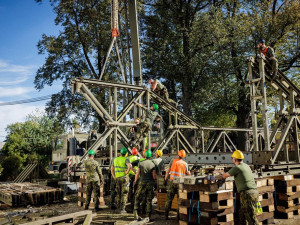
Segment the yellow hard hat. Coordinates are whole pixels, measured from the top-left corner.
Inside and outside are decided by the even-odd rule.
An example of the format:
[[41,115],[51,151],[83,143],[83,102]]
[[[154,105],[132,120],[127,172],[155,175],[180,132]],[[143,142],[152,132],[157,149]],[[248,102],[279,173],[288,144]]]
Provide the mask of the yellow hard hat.
[[240,159],[244,159],[244,156],[242,152],[243,151],[237,150],[235,151],[234,151],[231,157],[233,158]]
[[157,150],[156,152],[159,157],[161,157],[163,155],[163,151],[161,150]]

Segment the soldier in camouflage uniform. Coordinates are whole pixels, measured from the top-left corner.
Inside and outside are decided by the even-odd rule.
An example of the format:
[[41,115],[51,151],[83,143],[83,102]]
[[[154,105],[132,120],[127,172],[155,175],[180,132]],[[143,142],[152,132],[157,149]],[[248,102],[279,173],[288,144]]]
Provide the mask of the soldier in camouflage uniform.
[[142,161],[140,161],[137,172],[136,172],[134,184],[137,183],[138,179],[140,179],[136,193],[135,197],[134,210],[134,214],[135,218],[139,221],[142,219],[139,217],[137,212],[140,204],[143,200],[144,199],[146,199],[146,214],[149,219],[150,219],[152,208],[152,200],[154,196],[154,186],[156,182],[156,176],[155,167],[154,163],[149,159],[153,156],[151,150],[147,150],[145,153],[146,160]]
[[239,224],[244,225],[258,225],[259,223],[257,219],[256,212],[256,207],[258,200],[259,195],[258,193],[256,184],[251,169],[248,165],[243,162],[244,156],[240,150],[236,150],[231,156],[235,166],[230,169],[227,173],[223,173],[222,176],[224,179],[231,176],[234,176],[236,186],[237,190],[240,194],[241,207],[239,212],[240,222]]
[[[172,182],[175,177],[183,177],[190,174],[189,170],[188,165],[183,159],[185,158],[186,154],[185,150],[180,150],[178,153],[178,158],[176,159],[172,159],[169,164],[169,167],[166,172],[164,181],[164,185],[168,184],[167,187],[167,193],[168,193],[166,202],[165,207],[165,218],[168,219],[169,212],[171,208],[172,202],[174,198],[175,194],[178,194],[178,184]],[[179,211],[177,208],[177,217],[179,217]]]
[[85,209],[86,211],[89,207],[89,205],[91,200],[92,190],[94,194],[95,210],[95,211],[99,211],[99,207],[100,187],[100,182],[103,183],[103,177],[102,172],[100,166],[97,161],[94,160],[95,151],[91,149],[88,153],[88,159],[84,161],[84,167],[86,172],[87,178],[86,194]]
[[145,120],[137,125],[137,130],[134,134],[134,141],[132,141],[129,143],[133,146],[137,146],[135,147],[140,148],[140,144],[143,140],[143,138],[147,137],[149,131],[151,131],[153,123],[156,117],[159,116],[160,118],[160,116],[157,111],[158,110],[158,106],[157,104],[153,104],[149,109],[138,103],[136,103],[136,105],[144,110],[145,114]]
[[128,150],[124,147],[120,150],[121,156],[115,158],[111,166],[111,172],[112,176],[116,183],[116,191],[117,195],[116,198],[117,206],[119,210],[119,213],[126,213],[125,208],[127,200],[129,183],[129,179],[127,174],[128,174],[132,167],[132,166],[126,156]]
[[168,90],[160,81],[156,79],[156,80],[151,79],[147,82],[152,85],[151,86],[152,91],[156,91],[159,95],[164,97],[169,103],[174,104],[177,108],[178,104],[175,101],[169,98],[169,95]]
[[268,59],[271,66],[271,71],[272,79],[276,78],[278,70],[278,61],[275,56],[274,49],[272,47],[268,46],[265,45],[265,40],[263,39],[262,38],[259,42],[259,44],[257,46],[260,51],[261,55],[262,54]]

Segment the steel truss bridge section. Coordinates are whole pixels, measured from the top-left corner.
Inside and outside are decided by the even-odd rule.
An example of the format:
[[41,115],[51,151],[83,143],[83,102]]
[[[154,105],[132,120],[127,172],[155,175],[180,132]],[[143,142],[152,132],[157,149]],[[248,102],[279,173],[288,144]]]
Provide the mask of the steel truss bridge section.
[[[117,156],[117,144],[118,140],[131,151],[129,144],[129,140],[124,130],[125,127],[131,127],[136,126],[134,123],[126,121],[130,116],[130,112],[135,110],[136,102],[146,102],[147,107],[150,107],[150,100],[154,103],[158,103],[161,109],[169,113],[169,123],[167,130],[155,149],[164,149],[171,143],[175,145],[174,152],[182,148],[186,149],[188,153],[205,152],[211,153],[215,151],[220,152],[233,152],[236,148],[235,144],[230,136],[230,132],[246,132],[251,133],[252,129],[231,128],[203,127],[196,121],[171,104],[163,98],[145,87],[122,83],[116,83],[104,81],[76,78],[72,82],[73,93],[81,93],[87,99],[98,114],[105,121],[106,129],[96,141],[90,149],[98,149],[105,142],[109,141],[110,151],[110,158]],[[196,130],[200,137],[198,143],[199,148],[195,148],[186,138],[183,133],[186,129]],[[102,105],[92,91],[94,88],[105,90],[108,95],[108,99],[107,106]],[[127,100],[127,104],[119,104],[125,99],[121,99],[125,92],[131,92]],[[150,135],[148,135],[148,142],[150,147],[151,142]],[[81,158],[80,163],[83,161],[87,153]],[[211,135],[208,139],[204,137]],[[252,146],[249,145],[249,152]]]
[[[299,134],[300,122],[298,117],[300,112],[299,106],[300,104],[300,91],[298,87],[279,70],[276,77],[273,76],[271,72],[271,67],[267,59],[262,55],[257,58],[250,57],[248,62],[249,72],[249,81],[251,104],[251,111],[253,134],[253,140],[254,144],[253,149],[255,152],[263,151],[270,152],[270,158],[267,162],[270,164],[277,164],[284,163],[288,164],[294,162],[300,163],[299,142]],[[269,128],[270,126],[267,115],[267,85],[273,89],[275,89],[278,94],[279,106],[278,120],[270,133]],[[264,129],[263,138],[264,145],[259,145],[259,136],[257,115],[260,114],[263,119],[263,127]],[[275,137],[281,136],[278,140]]]

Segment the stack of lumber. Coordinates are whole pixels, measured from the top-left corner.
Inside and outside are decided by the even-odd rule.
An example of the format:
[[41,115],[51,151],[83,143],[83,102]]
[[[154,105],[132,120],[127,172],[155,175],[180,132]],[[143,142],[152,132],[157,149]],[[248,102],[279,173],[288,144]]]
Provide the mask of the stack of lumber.
[[[86,194],[86,175],[81,175],[83,176],[80,176],[78,192],[78,206],[83,207],[85,206]],[[104,195],[104,191],[103,193],[104,187],[102,186],[104,185],[100,186],[100,195],[99,199],[100,203],[99,207],[103,207],[105,206]],[[94,194],[92,193],[91,201],[89,207],[89,208],[93,208],[95,207],[94,198]]]
[[275,181],[276,190],[277,204],[277,208],[276,206],[277,211],[276,216],[280,218],[290,219],[294,218],[295,215],[300,215],[300,179],[294,178],[294,176],[292,175],[286,175],[288,176],[274,177]]
[[183,183],[179,184],[179,225],[194,224],[207,224],[211,225],[218,224],[227,225],[234,224],[234,215],[233,182],[226,182],[221,185],[217,183],[213,183],[206,180],[202,177],[185,177]]
[[270,224],[274,223],[274,211],[275,211],[273,194],[274,192],[274,179],[270,178],[262,178],[260,179],[256,179],[257,189],[259,193],[259,201],[261,204],[263,212],[262,214],[258,215],[258,221],[262,224]]
[[[158,182],[158,190],[156,191],[157,203],[157,209],[158,211],[163,210],[165,209],[165,205],[167,197],[167,190],[165,185],[163,185],[164,179],[162,176],[158,176],[157,178]],[[177,194],[176,194],[173,200],[171,207],[171,209],[175,209],[175,211],[178,207],[178,199]]]
[[10,206],[16,207],[30,204],[31,205],[40,205],[52,203],[59,202],[63,200],[64,194],[62,190],[60,189],[44,186],[38,184],[28,183],[7,183],[3,184],[0,184],[0,201],[5,203]]

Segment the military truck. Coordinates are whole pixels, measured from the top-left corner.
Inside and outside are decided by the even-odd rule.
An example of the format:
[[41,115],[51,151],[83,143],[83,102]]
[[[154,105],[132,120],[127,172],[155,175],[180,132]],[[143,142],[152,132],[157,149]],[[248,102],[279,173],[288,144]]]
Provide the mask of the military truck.
[[[52,160],[50,164],[49,169],[50,173],[59,174],[62,179],[67,179],[67,169],[69,161],[69,158],[75,159],[80,158],[95,141],[97,138],[98,134],[94,131],[89,134],[87,133],[73,131],[72,133],[59,135],[53,140],[52,144],[53,148],[52,153]],[[102,148],[106,146],[101,146]]]

